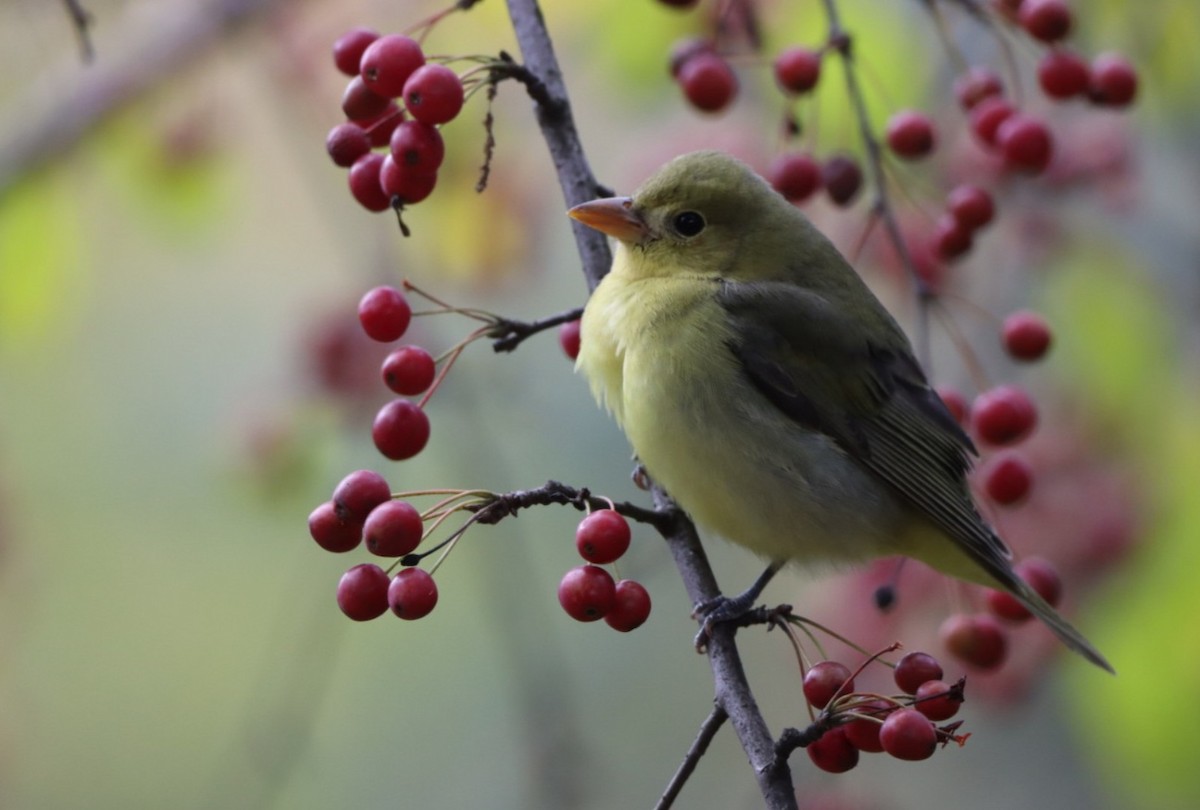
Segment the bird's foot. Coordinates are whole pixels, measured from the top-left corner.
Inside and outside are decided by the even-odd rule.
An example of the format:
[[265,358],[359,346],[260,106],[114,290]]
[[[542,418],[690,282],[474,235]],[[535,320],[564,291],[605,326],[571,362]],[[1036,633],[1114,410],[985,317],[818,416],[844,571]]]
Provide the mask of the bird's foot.
[[778,562],[770,564],[751,586],[741,593],[732,597],[721,595],[697,605],[692,612],[692,617],[700,623],[700,628],[693,642],[698,652],[703,652],[706,648],[714,625],[718,623],[739,621],[750,613],[765,587],[783,565]]

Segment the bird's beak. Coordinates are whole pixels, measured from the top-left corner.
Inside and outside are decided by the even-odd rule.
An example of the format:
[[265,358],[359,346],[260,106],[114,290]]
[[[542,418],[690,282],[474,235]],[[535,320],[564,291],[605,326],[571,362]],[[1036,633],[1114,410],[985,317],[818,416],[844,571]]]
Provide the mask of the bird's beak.
[[642,244],[650,238],[650,232],[645,222],[632,210],[632,197],[614,197],[594,200],[573,207],[567,212],[570,217],[590,227],[630,244]]

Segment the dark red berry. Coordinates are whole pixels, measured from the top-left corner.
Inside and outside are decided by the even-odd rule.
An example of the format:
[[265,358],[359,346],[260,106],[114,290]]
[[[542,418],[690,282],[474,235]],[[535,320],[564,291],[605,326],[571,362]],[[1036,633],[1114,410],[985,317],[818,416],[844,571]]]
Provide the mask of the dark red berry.
[[984,488],[989,498],[997,504],[1006,505],[1013,505],[1023,500],[1031,488],[1033,481],[1032,468],[1024,456],[1015,451],[1001,451],[990,458],[983,468]]
[[1032,400],[1024,390],[1014,385],[1002,385],[984,392],[977,397],[972,407],[972,424],[977,435],[986,442],[995,445],[1009,445],[1017,442],[1032,433],[1037,421],[1037,410]]
[[425,349],[418,346],[404,346],[388,355],[383,362],[381,373],[385,385],[395,393],[411,396],[420,394],[427,390],[433,382],[436,372],[435,360]]
[[575,540],[578,553],[587,561],[598,564],[606,564],[616,561],[628,550],[631,540],[631,530],[627,520],[617,512],[611,509],[601,509],[593,512],[582,519],[577,528]]
[[902,760],[915,761],[930,758],[936,749],[937,741],[937,730],[929,718],[913,708],[900,708],[889,715],[884,721],[880,731],[880,741],[885,751],[892,756]]
[[648,618],[651,608],[650,596],[644,586],[633,580],[620,580],[615,586],[613,605],[604,617],[605,622],[611,627],[621,632],[629,632],[641,626]]
[[887,717],[897,706],[885,700],[875,699],[855,708],[856,713],[865,715],[841,726],[848,740],[860,751],[871,753],[878,753],[884,751],[880,738],[881,721]]
[[347,118],[354,120],[360,120],[376,118],[386,111],[391,101],[388,97],[378,95],[368,88],[361,76],[356,76],[349,81],[342,97],[342,109]]
[[573,360],[577,359],[581,346],[581,320],[575,320],[564,323],[560,326],[558,334],[560,346],[569,359]]
[[848,206],[856,197],[861,188],[863,180],[862,172],[857,161],[846,155],[836,155],[825,162],[822,167],[821,174],[822,182],[831,200],[838,206]]
[[592,565],[584,565],[569,570],[561,580],[558,589],[558,597],[560,604],[569,616],[581,622],[589,622],[601,619],[612,609],[616,598],[615,585],[611,576],[602,568]]
[[[1053,565],[1044,559],[1032,557],[1021,561],[1015,568],[1017,575],[1023,580],[1051,606],[1056,606],[1062,598],[1062,583],[1057,571]],[[996,616],[1014,622],[1022,622],[1032,618],[1032,614],[1012,595],[1004,591],[990,590],[987,596],[987,604],[990,611]]]
[[999,126],[1016,112],[1015,108],[1004,98],[997,96],[993,96],[982,99],[970,110],[969,123],[972,132],[987,146],[995,146],[997,133]]
[[339,518],[332,502],[326,502],[314,509],[307,520],[311,537],[324,549],[334,553],[344,553],[357,547],[361,541],[363,525],[361,521],[344,521]]
[[812,90],[820,79],[821,61],[821,53],[801,47],[792,47],[781,52],[774,62],[774,72],[777,83],[786,93],[800,94]]
[[964,74],[955,80],[953,89],[956,98],[961,106],[966,110],[970,110],[983,100],[990,97],[1002,95],[1003,91],[1003,86],[997,74],[989,69],[977,66],[973,66]]
[[353,77],[359,75],[359,65],[363,53],[370,44],[379,38],[379,34],[372,30],[364,28],[354,28],[344,34],[336,40],[333,46],[333,55],[335,64],[338,70],[344,74]]
[[1123,56],[1113,53],[1104,53],[1094,59],[1090,72],[1089,97],[1097,103],[1109,106],[1122,107],[1132,103],[1136,96],[1138,83],[1137,71]]
[[1088,88],[1090,80],[1090,71],[1086,62],[1074,53],[1066,49],[1056,49],[1047,52],[1038,65],[1037,72],[1039,84],[1048,97],[1061,100],[1085,93]]
[[382,615],[388,609],[388,578],[386,573],[376,565],[367,563],[354,566],[342,575],[337,588],[337,604],[344,614],[355,621],[367,621]]
[[930,249],[937,258],[942,261],[951,261],[969,252],[973,244],[973,238],[972,231],[962,225],[960,221],[951,214],[944,214],[936,221],[933,233],[930,239]]
[[930,720],[935,721],[942,721],[953,717],[958,711],[962,704],[961,691],[956,691],[948,684],[940,680],[929,680],[922,684],[916,692],[913,707]]
[[367,153],[361,157],[351,166],[348,177],[349,188],[356,201],[369,211],[378,212],[386,210],[390,207],[390,199],[383,191],[380,181],[380,170],[385,156],[375,153]]
[[390,486],[381,474],[368,470],[357,470],[344,477],[334,489],[332,502],[340,520],[363,522],[375,507],[391,499]]
[[994,217],[995,207],[991,195],[985,190],[974,185],[964,184],[956,187],[948,194],[946,202],[948,211],[961,226],[972,231],[989,224]]
[[390,342],[399,339],[406,331],[411,320],[411,310],[405,297],[400,290],[389,286],[380,286],[368,291],[361,299],[358,306],[358,317],[365,333],[374,340],[381,342]]
[[442,64],[427,64],[415,71],[404,85],[403,96],[405,105],[411,115],[419,121],[431,125],[444,124],[457,116],[464,103],[464,89],[461,81],[454,71]]
[[358,159],[369,152],[371,147],[369,139],[363,129],[352,123],[347,122],[337,125],[328,133],[326,141],[326,149],[335,165],[348,168]]
[[351,122],[363,129],[367,136],[371,147],[378,147],[387,146],[395,129],[405,118],[404,113],[394,101],[389,101],[388,105],[383,112],[372,118],[355,120]]
[[958,614],[946,619],[940,627],[939,636],[949,652],[963,662],[981,669],[993,669],[999,667],[1005,658],[1007,650],[1007,638],[1005,632],[994,618],[985,614],[964,615]]
[[967,426],[969,414],[966,399],[960,391],[950,386],[938,386],[936,390],[953,418],[961,426]]
[[905,159],[918,159],[926,156],[933,151],[935,144],[935,134],[932,122],[927,115],[913,110],[903,110],[893,115],[889,120],[886,129],[886,140],[889,146],[896,155]]
[[430,613],[438,602],[438,592],[436,584],[431,575],[423,569],[413,567],[402,570],[392,580],[387,590],[387,604],[395,615],[406,620],[414,620],[422,618]]
[[419,512],[410,504],[404,501],[390,500],[376,507],[367,518],[363,528],[363,536],[368,550],[374,554],[387,557],[401,557],[413,551],[421,542],[423,531],[423,523]]
[[859,762],[859,749],[854,746],[847,737],[842,727],[835,727],[826,732],[817,740],[806,747],[806,751],[812,763],[822,770],[832,773],[842,773],[853,769]]
[[394,131],[390,140],[390,151],[398,165],[429,173],[435,172],[442,164],[445,152],[443,139],[439,131],[434,127],[421,121],[409,120],[401,123]]
[[380,184],[383,191],[390,199],[394,199],[402,204],[415,204],[427,198],[436,185],[437,177],[436,172],[429,172],[398,163],[392,154],[387,154],[380,167]]
[[1023,0],[1018,10],[1018,22],[1032,37],[1045,42],[1055,42],[1067,36],[1072,26],[1072,13],[1065,0]]
[[836,661],[822,661],[813,665],[805,674],[803,681],[803,691],[810,705],[818,709],[824,709],[834,697],[851,693],[854,689],[852,674],[846,666]]
[[821,186],[821,167],[810,154],[794,152],[779,155],[772,161],[766,177],[774,189],[791,202],[799,203],[813,195]]
[[427,416],[423,410],[409,400],[396,399],[383,406],[373,422],[372,436],[377,449],[386,457],[393,460],[403,460],[415,456],[426,446],[430,433],[430,424]]
[[944,673],[940,664],[931,654],[923,652],[911,652],[902,657],[897,664],[893,674],[897,686],[907,694],[916,694],[920,685],[927,681],[940,679]]
[[1022,310],[1012,313],[1006,317],[1002,326],[1002,342],[1007,352],[1015,359],[1030,361],[1041,359],[1049,349],[1052,337],[1048,323],[1039,314],[1026,310]]
[[393,34],[381,37],[370,44],[362,54],[359,70],[368,87],[377,94],[391,99],[400,96],[409,77],[425,64],[425,58],[420,46],[415,40],[403,35]]
[[717,112],[728,106],[737,94],[738,84],[736,76],[727,62],[715,53],[706,51],[697,53],[686,60],[680,67],[677,79],[688,101],[696,108],[706,112]]
[[1037,174],[1044,170],[1049,163],[1053,152],[1053,142],[1049,129],[1042,121],[1034,117],[1021,114],[1014,114],[1002,122],[996,132],[996,145],[1002,155],[1006,168]]

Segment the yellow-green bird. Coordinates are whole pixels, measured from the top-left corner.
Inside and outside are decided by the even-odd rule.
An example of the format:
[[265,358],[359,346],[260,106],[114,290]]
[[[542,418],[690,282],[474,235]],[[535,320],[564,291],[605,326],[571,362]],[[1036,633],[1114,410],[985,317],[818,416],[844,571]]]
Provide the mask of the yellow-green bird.
[[571,208],[570,216],[619,240],[612,269],[593,292],[584,310],[579,364],[599,401],[611,411],[649,475],[700,525],[771,560],[767,577],[786,562],[857,561],[892,555],[911,556],[955,577],[1005,590],[1046,623],[1066,645],[1110,672],[1112,667],[1088,641],[1014,573],[1006,546],[979,515],[965,480],[975,448],[928,383],[904,332],[833,245],[797,210],[746,165],[722,153],[707,151],[677,157],[648,179],[631,197],[600,199]]

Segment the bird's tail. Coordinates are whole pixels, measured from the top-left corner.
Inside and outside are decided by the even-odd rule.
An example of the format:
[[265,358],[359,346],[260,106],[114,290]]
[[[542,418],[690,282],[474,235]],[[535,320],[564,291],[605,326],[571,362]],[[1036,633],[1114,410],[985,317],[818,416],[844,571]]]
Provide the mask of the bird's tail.
[[1103,655],[1073,626],[1062,617],[1055,608],[1050,605],[1025,582],[1016,575],[1005,583],[1005,590],[1009,591],[1018,601],[1046,625],[1068,647],[1081,655],[1094,664],[1115,675],[1115,670]]

